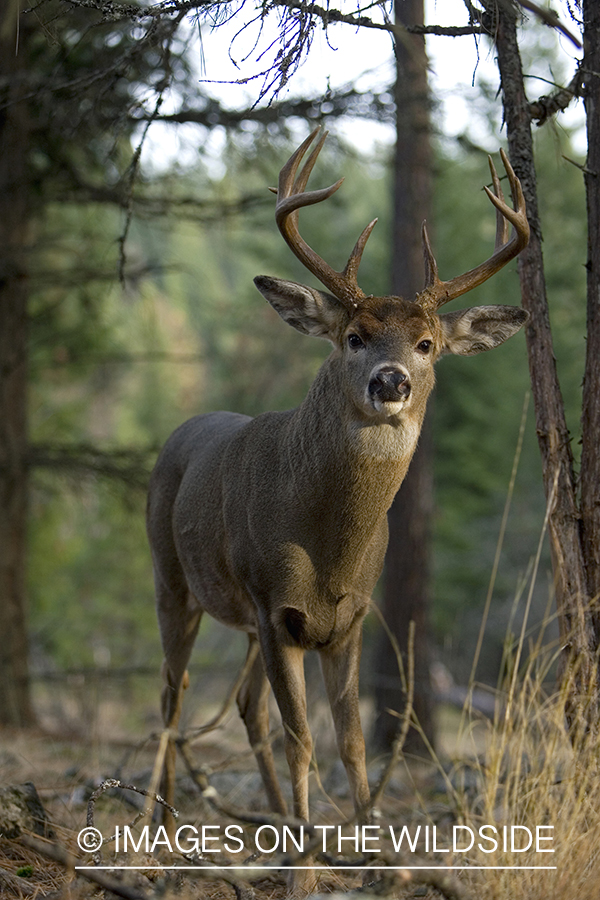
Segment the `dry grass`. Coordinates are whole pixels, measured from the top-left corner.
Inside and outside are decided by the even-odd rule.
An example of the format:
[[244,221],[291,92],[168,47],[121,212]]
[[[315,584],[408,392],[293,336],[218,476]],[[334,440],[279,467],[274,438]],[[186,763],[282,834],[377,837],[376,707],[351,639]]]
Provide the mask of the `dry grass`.
[[534,834],[537,827],[544,826],[543,835],[554,839],[540,846],[553,849],[554,853],[516,852],[500,848],[495,853],[483,853],[475,847],[469,858],[470,865],[516,866],[520,865],[555,866],[553,870],[488,870],[478,880],[478,897],[502,900],[518,896],[524,900],[596,900],[600,894],[600,780],[598,744],[594,737],[582,734],[573,737],[569,735],[564,714],[564,698],[557,694],[547,697],[542,682],[547,669],[538,656],[536,671],[533,662],[527,666],[525,676],[508,694],[508,703],[488,728],[486,753],[478,766],[481,789],[475,797],[462,793],[457,798],[463,821],[475,829],[485,824],[525,826]]
[[[438,762],[447,780],[446,796],[433,795],[431,776],[412,777],[412,792],[398,792],[399,773],[383,805],[383,823],[414,828],[418,822],[438,825],[441,844],[447,845],[453,824],[469,825],[475,833],[484,825],[494,825],[501,834],[503,826],[525,826],[534,834],[537,826],[552,826],[552,841],[544,845],[555,853],[516,852],[500,847],[493,853],[485,853],[475,845],[469,852],[434,856],[422,851],[409,859],[406,855],[386,859],[390,864],[437,864],[472,867],[452,874],[465,897],[475,900],[597,900],[600,890],[600,778],[597,743],[582,735],[572,743],[564,720],[562,697],[545,693],[544,682],[551,661],[546,651],[536,646],[535,655],[499,695],[499,711],[494,723],[465,715],[454,740],[462,749],[464,758],[455,760],[455,771],[467,764],[468,779],[457,778]],[[85,825],[85,806],[77,792],[100,773],[110,774],[122,757],[123,748],[106,744],[98,758],[91,757],[85,743],[51,741],[41,735],[11,735],[0,752],[3,781],[34,781],[57,829],[61,845],[74,849],[77,830]],[[20,846],[18,841],[0,841],[0,869],[16,874],[24,866],[33,866],[26,883],[34,890],[25,894],[5,884],[1,896],[43,896],[54,892],[74,898],[93,895],[98,889],[72,880],[61,867]],[[115,823],[126,824],[134,816],[121,799],[106,798],[98,814],[99,826],[109,834]],[[210,900],[234,896],[232,887],[222,882],[187,882],[178,886],[179,896],[190,894]],[[394,897],[443,897],[444,886],[424,888],[397,875],[388,886]],[[259,900],[284,896],[284,883],[258,877],[253,886]],[[195,796],[182,797],[186,821],[212,821]],[[151,772],[154,746],[141,751],[132,759],[138,771]],[[245,779],[254,785],[251,762],[248,771],[232,771],[232,803]],[[324,796],[315,789],[317,814],[321,822],[336,822],[336,812],[325,808]],[[552,870],[495,869],[475,870],[473,866],[518,866],[555,866]],[[329,878],[329,888],[346,889],[356,887],[356,878]],[[144,877],[136,880],[149,897],[157,885]],[[244,805],[262,805],[262,797],[252,797],[253,786],[243,799]],[[216,760],[219,748],[207,747],[207,755]],[[335,798],[343,810],[348,800]],[[172,881],[167,893],[176,888]]]

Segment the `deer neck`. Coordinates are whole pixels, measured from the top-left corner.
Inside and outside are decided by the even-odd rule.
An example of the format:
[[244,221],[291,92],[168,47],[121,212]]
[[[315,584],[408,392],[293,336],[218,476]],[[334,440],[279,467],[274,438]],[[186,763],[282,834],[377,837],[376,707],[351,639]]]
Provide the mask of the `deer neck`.
[[399,415],[386,420],[380,420],[368,416],[357,408],[350,398],[344,380],[341,359],[334,353],[322,365],[303,403],[295,410],[291,424],[292,440],[298,437],[298,445],[309,451],[312,464],[318,459],[335,458],[337,465],[352,472],[355,479],[358,470],[368,473],[371,468],[379,469],[379,463],[386,462],[390,481],[398,482],[395,493],[405,474],[417,444],[425,410],[424,405],[410,408]]
[[421,421],[407,416],[378,424],[362,416],[347,396],[338,362],[333,355],[322,366],[304,402],[290,417],[288,431],[288,472],[295,499],[306,514],[306,521],[318,523],[318,528],[305,536],[304,546],[314,544],[314,556],[332,576],[332,590],[343,593],[345,584],[352,583],[356,572],[376,542],[381,543],[386,532],[386,514],[405,475],[417,442]]

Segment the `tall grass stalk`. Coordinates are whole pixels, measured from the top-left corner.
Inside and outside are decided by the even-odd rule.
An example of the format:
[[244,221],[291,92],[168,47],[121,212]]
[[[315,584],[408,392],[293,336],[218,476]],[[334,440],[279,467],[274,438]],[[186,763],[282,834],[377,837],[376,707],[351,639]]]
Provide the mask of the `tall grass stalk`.
[[[527,643],[529,610],[538,572],[540,555],[548,519],[547,510],[535,558],[528,572],[528,590],[521,579],[515,604],[526,595],[523,621],[517,641],[507,640],[504,664],[505,679],[498,693],[495,721],[488,722],[484,755],[475,762],[478,778],[476,791],[457,790],[460,795],[456,809],[458,820],[476,832],[484,825],[494,825],[500,835],[499,846],[490,853],[491,843],[477,840],[470,852],[457,854],[452,864],[508,868],[464,871],[460,880],[478,900],[598,900],[600,893],[600,745],[590,730],[569,731],[565,717],[568,683],[549,689],[560,648],[553,642],[544,643],[547,626],[555,614],[551,613],[552,595],[550,591],[546,617],[535,641]],[[534,846],[524,853],[502,845],[502,827],[521,826],[534,834]],[[552,840],[538,846],[554,852],[536,852],[535,837],[538,827],[552,827],[539,833],[544,837],[552,836]],[[464,727],[473,730],[472,715],[468,698],[463,717]],[[551,866],[556,868],[519,869],[515,866]],[[568,668],[568,679],[576,676],[575,665]],[[519,834],[522,839],[528,834],[523,830]]]

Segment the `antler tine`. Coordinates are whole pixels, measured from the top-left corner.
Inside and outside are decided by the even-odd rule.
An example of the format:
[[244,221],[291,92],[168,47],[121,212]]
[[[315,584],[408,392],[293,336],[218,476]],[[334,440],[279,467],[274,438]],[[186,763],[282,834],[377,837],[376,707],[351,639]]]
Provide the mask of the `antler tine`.
[[351,279],[353,283],[356,283],[356,277],[366,243],[379,219],[375,218],[365,228],[359,237],[345,267],[343,274],[345,278]]
[[[518,236],[519,228],[524,218],[527,227],[527,239],[520,249],[524,249],[528,241],[529,235],[529,227],[527,222],[525,202],[521,184],[514,171],[505,153],[501,148],[500,153],[506,171],[510,186],[514,209],[505,203],[501,189],[498,196],[484,185],[485,192],[500,214],[513,225]],[[493,169],[493,174],[497,174],[493,162],[490,157],[490,164]],[[506,228],[506,239],[508,236],[508,222]]]
[[[315,129],[296,150],[282,168],[280,172],[277,193],[278,199],[277,212],[279,216],[286,205],[283,201],[303,193],[315,163],[329,132],[324,132],[296,179],[296,174],[303,156],[320,129]],[[303,195],[304,205],[309,205],[313,202],[319,202],[319,199],[313,199],[317,194],[325,199],[341,186],[342,178],[336,184],[323,190],[310,192]]]
[[[510,185],[514,209],[505,202],[496,170],[490,158],[490,164],[494,193],[485,185],[484,190],[497,210],[497,221],[495,251],[487,260],[471,270],[446,282],[440,280],[437,275],[437,266],[431,250],[425,227],[423,231],[426,274],[425,288],[417,296],[417,302],[426,309],[433,310],[482,284],[514,258],[527,246],[529,239],[529,228],[524,197],[520,182],[515,174],[505,153],[502,149],[500,153]],[[513,237],[508,241],[509,223],[514,227]]]
[[[509,225],[508,221],[502,214],[501,209],[496,209],[496,228],[495,251],[499,249],[508,241],[509,235]],[[504,204],[504,196],[502,190],[500,179],[497,173],[492,157],[488,155],[488,162],[491,174],[494,193]]]
[[424,255],[425,269],[425,290],[431,289],[440,282],[438,275],[438,268],[437,263],[433,254],[427,229],[425,219],[422,224],[422,239]]
[[280,173],[275,216],[278,227],[287,244],[307,269],[319,279],[351,313],[358,307],[358,301],[365,297],[356,280],[357,271],[366,242],[377,220],[370,223],[361,234],[343,271],[338,272],[328,265],[301,237],[298,228],[298,213],[300,208],[320,202],[330,197],[341,186],[343,179],[327,188],[306,192],[305,188],[328,133],[324,132],[297,176],[298,169],[303,156],[319,131],[317,128],[300,146],[282,168]]
[[[293,193],[302,193],[305,189],[314,166],[324,144],[329,132],[324,131],[308,158],[295,181],[293,185]],[[307,140],[311,143],[313,138],[318,131],[318,129],[311,133]],[[297,170],[301,157],[300,155],[294,168]],[[343,178],[336,183],[341,184]]]

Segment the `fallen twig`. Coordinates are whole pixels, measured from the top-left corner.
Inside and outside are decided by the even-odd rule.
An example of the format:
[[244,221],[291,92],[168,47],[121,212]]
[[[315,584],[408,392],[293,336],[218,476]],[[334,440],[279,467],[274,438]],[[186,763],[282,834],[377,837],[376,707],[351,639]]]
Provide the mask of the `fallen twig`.
[[427,885],[433,887],[448,900],[472,900],[471,894],[454,877],[447,873],[437,872],[431,870],[419,872],[411,871],[411,880],[420,884]]
[[303,826],[308,831],[312,831],[311,825],[293,817],[286,817],[273,813],[257,813],[239,809],[230,805],[220,797],[216,789],[210,785],[206,773],[200,768],[196,767],[189,742],[187,738],[181,737],[175,741],[184,761],[189,774],[200,791],[203,798],[218,812],[232,819],[248,824],[281,826],[286,825],[292,828]]
[[411,721],[414,697],[414,646],[415,624],[412,619],[409,624],[407,658],[406,701],[400,728],[393,745],[390,759],[380,778],[378,783],[371,795],[370,804],[370,810],[378,806],[388,784],[394,769],[400,759]]
[[[237,900],[255,900],[255,895],[253,889],[243,878],[239,878],[221,869],[212,869],[210,865],[205,865],[200,869],[196,868],[192,874],[196,877],[217,882],[221,881],[227,883],[234,889]],[[189,861],[194,863],[194,859],[190,858]]]
[[37,853],[62,865],[68,870],[85,879],[92,882],[113,893],[128,900],[149,900],[148,895],[139,889],[130,886],[112,878],[103,871],[92,868],[84,868],[78,867],[80,861],[67,849],[53,842],[47,842],[27,834],[21,834],[18,840],[22,844]]
[[3,868],[0,868],[0,893],[2,893],[2,888],[4,887],[9,890],[13,891],[26,896],[30,896],[37,892],[37,885],[33,884],[26,878],[21,877]]
[[229,692],[219,713],[205,724],[193,729],[186,733],[187,739],[193,739],[216,729],[221,723],[229,711],[236,699],[240,689],[254,662],[259,650],[258,640],[250,645],[245,662]]
[[86,819],[86,825],[89,827],[94,827],[94,810],[96,800],[106,791],[110,789],[117,788],[124,790],[130,790],[150,798],[168,809],[175,818],[179,817],[179,812],[154,791],[140,788],[130,784],[126,784],[117,779],[106,779],[92,794],[89,798]]

